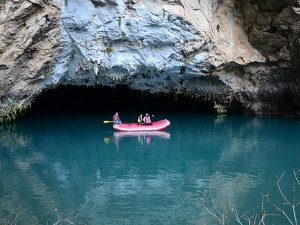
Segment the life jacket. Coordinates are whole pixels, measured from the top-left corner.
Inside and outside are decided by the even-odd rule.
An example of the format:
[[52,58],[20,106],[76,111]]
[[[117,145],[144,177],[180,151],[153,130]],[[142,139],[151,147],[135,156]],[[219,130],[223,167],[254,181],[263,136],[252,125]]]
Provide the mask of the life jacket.
[[119,121],[120,120],[118,115],[114,115],[113,117],[113,121]]
[[151,119],[150,116],[146,116],[145,118],[145,122],[146,124],[151,123]]
[[142,123],[143,121],[142,117],[140,117],[142,116],[138,117],[138,123]]

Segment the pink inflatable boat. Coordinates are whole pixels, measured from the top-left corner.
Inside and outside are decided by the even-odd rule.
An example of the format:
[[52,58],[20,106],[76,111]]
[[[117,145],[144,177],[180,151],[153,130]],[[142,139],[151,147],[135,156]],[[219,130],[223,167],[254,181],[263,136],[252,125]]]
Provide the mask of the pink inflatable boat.
[[113,127],[115,130],[120,131],[130,132],[147,131],[158,131],[163,130],[169,126],[171,122],[166,119],[155,122],[152,122],[152,125],[143,125],[136,123],[130,123],[114,124]]

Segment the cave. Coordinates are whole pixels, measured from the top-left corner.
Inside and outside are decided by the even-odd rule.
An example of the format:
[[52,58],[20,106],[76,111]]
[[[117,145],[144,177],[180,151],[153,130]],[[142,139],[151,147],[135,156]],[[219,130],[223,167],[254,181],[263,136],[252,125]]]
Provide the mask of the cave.
[[137,113],[143,113],[147,112],[151,113],[162,112],[202,112],[215,113],[214,107],[214,103],[210,101],[203,102],[189,96],[180,94],[152,94],[148,92],[137,91],[130,89],[126,86],[107,87],[103,86],[83,86],[64,85],[51,89],[45,90],[34,99],[30,108],[25,116],[53,114],[73,113],[94,113],[109,112],[114,113],[115,111],[128,113],[132,112]]

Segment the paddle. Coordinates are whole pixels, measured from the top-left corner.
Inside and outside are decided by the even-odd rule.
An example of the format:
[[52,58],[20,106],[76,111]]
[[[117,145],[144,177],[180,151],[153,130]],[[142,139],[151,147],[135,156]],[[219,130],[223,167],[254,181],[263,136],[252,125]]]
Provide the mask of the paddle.
[[114,121],[110,121],[106,120],[102,122],[105,124],[108,123],[114,123]]

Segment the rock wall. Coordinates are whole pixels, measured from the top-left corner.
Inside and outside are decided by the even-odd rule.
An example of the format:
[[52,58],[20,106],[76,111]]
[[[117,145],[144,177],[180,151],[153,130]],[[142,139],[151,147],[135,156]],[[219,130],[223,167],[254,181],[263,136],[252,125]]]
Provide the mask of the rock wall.
[[[242,68],[235,70],[236,75],[238,72],[243,81],[253,83],[247,87],[253,86],[253,91],[248,92],[246,97],[243,101],[250,111],[259,114],[269,114],[300,115],[300,88],[299,71],[300,29],[300,1],[294,0],[285,0],[281,1],[273,0],[253,0],[251,1],[241,0],[238,7],[241,8],[243,16],[243,23],[244,29],[252,46],[262,53],[266,59],[266,63],[251,63]],[[229,66],[225,71],[232,70]]]
[[256,0],[252,1],[245,1],[241,1],[244,18],[244,28],[252,45],[257,49],[271,62],[278,62],[282,66],[299,66],[299,54],[300,40],[299,38],[300,2],[289,0],[277,1],[273,0],[265,1],[260,1]]
[[[55,73],[55,77],[63,83],[70,83],[105,84],[110,83],[114,85],[116,80],[121,80],[134,88],[141,89],[148,89],[153,92],[166,90],[166,79],[175,83],[196,77],[205,77],[211,74],[212,69],[230,61],[242,64],[253,62],[265,62],[265,57],[251,46],[242,27],[242,15],[240,10],[235,10],[233,0],[229,0],[221,4],[217,2],[192,0],[184,1],[91,1],[79,0],[75,2],[68,1],[62,10],[63,38],[65,47],[64,58]],[[160,90],[155,90],[154,86]]]
[[137,90],[159,93],[187,94],[205,101],[214,101],[217,105],[228,107],[237,102],[245,111],[260,114],[277,114],[300,115],[299,46],[300,16],[297,1],[259,0],[91,0],[62,1],[58,4],[51,1],[37,1],[16,0],[12,2],[0,3],[1,16],[0,31],[1,29],[0,60],[1,107],[3,114],[7,114],[8,103],[15,102],[18,108],[20,104],[29,103],[45,88],[53,88],[59,85],[98,85],[113,86],[121,84]]
[[14,119],[17,113],[28,106],[31,102],[34,96],[38,94],[48,83],[48,78],[52,75],[53,71],[54,58],[58,53],[60,42],[60,8],[58,4],[52,1],[36,0],[1,0],[0,3],[0,121]]

